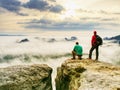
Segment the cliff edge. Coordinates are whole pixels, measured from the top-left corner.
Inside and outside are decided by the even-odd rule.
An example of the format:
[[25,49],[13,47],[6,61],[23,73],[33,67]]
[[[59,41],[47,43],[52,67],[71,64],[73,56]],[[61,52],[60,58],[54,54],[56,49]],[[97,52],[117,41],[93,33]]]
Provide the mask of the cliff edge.
[[120,68],[119,66],[115,66],[107,63],[91,60],[67,60],[61,65],[62,66],[57,68],[56,85],[56,90],[120,90]]
[[13,66],[4,68],[0,68],[0,90],[52,90],[51,76],[52,70],[50,67],[45,64],[40,64],[42,65],[27,65]]

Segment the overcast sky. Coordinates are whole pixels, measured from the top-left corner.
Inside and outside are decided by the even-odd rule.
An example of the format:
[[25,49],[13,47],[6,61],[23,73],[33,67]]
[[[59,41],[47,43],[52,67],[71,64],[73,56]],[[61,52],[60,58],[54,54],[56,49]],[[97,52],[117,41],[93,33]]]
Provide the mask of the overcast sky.
[[100,30],[120,30],[120,0],[0,0],[0,32],[23,32],[40,31],[55,30],[59,31],[64,30],[91,30],[95,29]]

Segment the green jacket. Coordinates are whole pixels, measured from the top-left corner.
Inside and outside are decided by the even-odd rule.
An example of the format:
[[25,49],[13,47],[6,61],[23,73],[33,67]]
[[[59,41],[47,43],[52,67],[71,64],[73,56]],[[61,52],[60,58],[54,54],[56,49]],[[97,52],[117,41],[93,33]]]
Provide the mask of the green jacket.
[[82,46],[78,45],[75,45],[73,50],[78,54],[76,55],[82,55],[83,51],[83,50]]

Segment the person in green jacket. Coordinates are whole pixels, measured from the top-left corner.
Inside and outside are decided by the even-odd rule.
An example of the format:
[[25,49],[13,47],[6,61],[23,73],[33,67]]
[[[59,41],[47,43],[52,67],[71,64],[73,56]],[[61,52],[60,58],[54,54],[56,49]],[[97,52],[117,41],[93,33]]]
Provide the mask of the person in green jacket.
[[76,59],[76,55],[77,56],[79,57],[77,58],[81,60],[82,59],[83,49],[81,45],[80,46],[78,42],[76,42],[76,44],[73,49],[72,54],[73,58],[71,59]]

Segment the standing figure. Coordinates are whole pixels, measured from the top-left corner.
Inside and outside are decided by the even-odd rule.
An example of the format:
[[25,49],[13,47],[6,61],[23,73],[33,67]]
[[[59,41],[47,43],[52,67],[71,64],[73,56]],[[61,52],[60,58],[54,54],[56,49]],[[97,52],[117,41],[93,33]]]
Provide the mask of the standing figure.
[[82,59],[83,49],[81,45],[80,46],[78,42],[76,42],[76,44],[73,49],[72,53],[73,57],[72,59],[74,59],[76,58],[77,55],[79,57],[77,58],[81,60]]
[[97,32],[96,31],[92,32],[95,34],[92,36],[91,45],[92,46],[89,52],[89,59],[92,59],[92,53],[95,48],[96,50],[96,59],[94,60],[98,60],[99,54],[99,46],[102,45],[103,42],[101,37],[97,35]]

